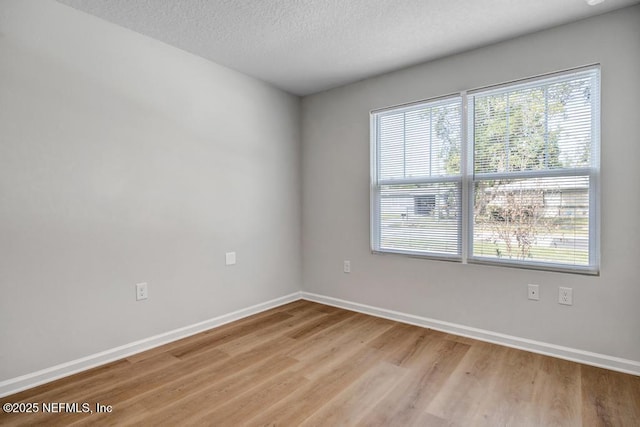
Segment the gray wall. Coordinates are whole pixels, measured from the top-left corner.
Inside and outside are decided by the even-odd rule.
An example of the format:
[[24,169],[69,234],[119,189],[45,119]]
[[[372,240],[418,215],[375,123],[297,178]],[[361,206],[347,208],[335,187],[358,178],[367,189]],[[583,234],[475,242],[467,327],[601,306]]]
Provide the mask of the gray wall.
[[[299,99],[253,79],[145,37],[51,1],[2,0],[0,8],[0,381],[141,339],[298,291],[301,283],[300,232],[301,228]],[[148,281],[150,299],[136,303],[134,284]],[[237,250],[238,265],[224,267],[225,251]]]
[[[640,131],[637,117],[640,110],[640,7],[631,8],[392,73],[302,99],[302,135],[299,100],[260,82],[161,43],[50,1],[2,0],[0,8],[0,381],[11,378],[184,326],[297,291],[301,282],[307,291],[498,332],[640,361],[640,290],[638,271],[640,201],[635,186],[640,180]],[[369,109],[592,63],[602,63],[602,274],[594,277],[432,261],[395,256],[372,255],[369,251]],[[558,286],[574,287],[574,306],[556,304]],[[150,300],[134,301],[134,283],[148,281]],[[526,299],[526,283],[541,284],[541,302]],[[224,252],[238,252],[238,265],[224,267]],[[341,273],[343,259],[352,260],[352,274]]]
[[[639,278],[640,202],[638,195],[640,147],[640,6],[626,9],[402,70],[308,97],[303,99],[303,281],[305,291],[496,332],[640,361],[640,282]],[[434,261],[390,255],[372,255],[369,248],[369,110],[565,69],[600,62],[602,70],[602,275],[596,277]],[[562,306],[557,303],[558,286],[573,287],[574,306]],[[527,301],[527,283],[540,284],[541,302]],[[352,274],[342,273],[342,262],[351,259]]]

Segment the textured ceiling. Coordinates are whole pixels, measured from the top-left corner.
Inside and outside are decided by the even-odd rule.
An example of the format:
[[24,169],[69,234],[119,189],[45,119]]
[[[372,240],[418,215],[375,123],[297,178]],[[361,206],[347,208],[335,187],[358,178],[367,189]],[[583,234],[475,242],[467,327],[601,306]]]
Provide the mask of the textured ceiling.
[[306,95],[414,64],[638,3],[640,0],[609,0],[595,6],[589,6],[584,0],[259,0],[57,0],[60,2],[270,83],[293,94]]

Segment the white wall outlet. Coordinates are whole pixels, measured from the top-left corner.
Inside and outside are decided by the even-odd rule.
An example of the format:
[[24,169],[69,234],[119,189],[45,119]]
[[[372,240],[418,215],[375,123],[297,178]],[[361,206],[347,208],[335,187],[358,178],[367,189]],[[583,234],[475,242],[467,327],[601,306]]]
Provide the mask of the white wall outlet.
[[572,305],[572,288],[564,287],[559,287],[559,303],[565,305]]
[[148,298],[148,285],[145,281],[145,283],[140,283],[136,284],[136,301],[145,300]]
[[535,284],[528,284],[528,299],[533,300],[539,300],[539,285]]
[[349,260],[344,260],[343,267],[344,274],[345,273],[350,273],[351,271],[351,264]]
[[227,252],[225,255],[225,264],[228,265],[235,265],[236,263],[236,253],[234,252]]

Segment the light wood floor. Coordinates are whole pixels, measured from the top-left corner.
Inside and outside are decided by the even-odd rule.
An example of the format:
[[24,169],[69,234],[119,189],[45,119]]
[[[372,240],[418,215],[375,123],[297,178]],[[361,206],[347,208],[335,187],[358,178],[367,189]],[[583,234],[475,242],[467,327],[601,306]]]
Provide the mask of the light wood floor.
[[1,403],[12,402],[88,402],[93,410],[97,402],[114,407],[111,413],[74,413],[0,414],[0,425],[66,425],[70,424],[129,425],[246,425],[319,426],[352,425],[395,426],[504,426],[640,426],[640,377],[623,374],[386,320],[305,301],[293,303],[97,368],[1,399]]

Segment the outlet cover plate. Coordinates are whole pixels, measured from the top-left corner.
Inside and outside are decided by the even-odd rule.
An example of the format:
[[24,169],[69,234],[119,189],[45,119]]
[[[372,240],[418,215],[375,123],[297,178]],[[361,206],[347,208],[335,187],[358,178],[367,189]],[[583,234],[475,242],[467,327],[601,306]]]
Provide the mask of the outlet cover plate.
[[148,285],[145,281],[144,283],[140,283],[136,284],[136,299],[137,301],[144,300],[148,299]]
[[235,265],[236,263],[236,252],[227,252],[225,255],[225,264],[228,265]]
[[528,299],[533,300],[539,300],[539,285],[535,284],[528,284]]
[[343,269],[344,273],[351,273],[351,264],[349,260],[344,260]]
[[568,305],[572,305],[572,288],[564,287],[559,287],[559,304]]

